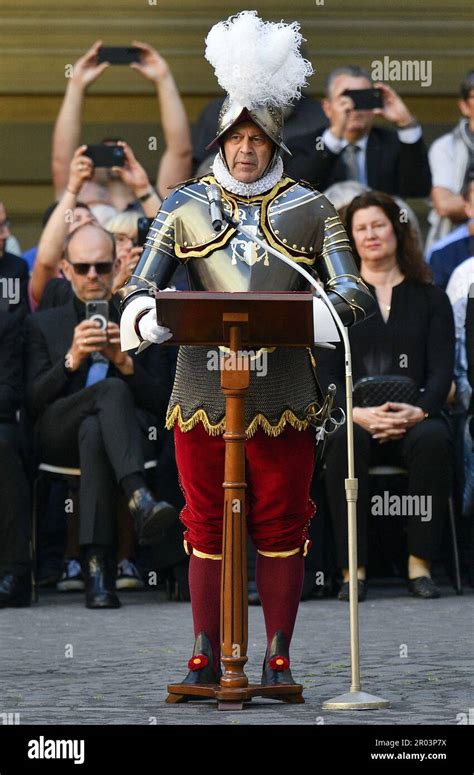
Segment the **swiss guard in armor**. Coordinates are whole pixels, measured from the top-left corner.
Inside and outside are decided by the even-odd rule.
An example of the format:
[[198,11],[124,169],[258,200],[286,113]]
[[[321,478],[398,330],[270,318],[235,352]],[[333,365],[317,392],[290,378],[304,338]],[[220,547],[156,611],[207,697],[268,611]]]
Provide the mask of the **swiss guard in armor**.
[[[288,152],[282,140],[283,107],[298,97],[313,68],[301,57],[299,25],[263,22],[254,11],[246,11],[214,26],[207,37],[206,59],[214,66],[218,81],[228,94],[220,114],[217,135],[210,144],[217,150],[211,174],[180,184],[164,202],[149,231],[142,257],[131,280],[122,288],[122,346],[124,350],[165,341],[173,335],[157,323],[155,303],[149,290],[166,290],[178,265],[185,264],[192,291],[309,291],[307,279],[227,224],[217,234],[212,227],[207,191],[211,184],[219,185],[224,209],[268,244],[315,274],[320,280],[346,326],[361,322],[373,312],[374,302],[355,265],[346,233],[334,208],[325,197],[306,182],[296,182],[284,174],[281,153]],[[257,353],[267,369],[251,369],[246,404],[246,464],[248,529],[257,551],[256,582],[264,613],[267,637],[262,684],[292,683],[289,652],[304,576],[304,557],[308,547],[307,527],[316,509],[309,495],[315,457],[315,421],[324,403],[310,350],[302,348],[277,348]],[[185,526],[185,548],[190,555],[189,580],[196,641],[185,683],[219,683],[220,667],[220,600],[223,504],[225,400],[221,390],[219,368],[210,368],[211,357],[218,354],[203,347],[181,346],[165,427],[173,428],[180,481],[186,502],[180,517]]]

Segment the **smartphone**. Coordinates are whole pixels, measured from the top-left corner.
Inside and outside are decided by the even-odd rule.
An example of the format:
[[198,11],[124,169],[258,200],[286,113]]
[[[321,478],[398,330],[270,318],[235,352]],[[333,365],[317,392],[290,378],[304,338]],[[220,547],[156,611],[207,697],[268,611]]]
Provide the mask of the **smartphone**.
[[86,301],[86,319],[96,321],[99,323],[102,331],[106,331],[109,319],[109,303],[105,300],[99,300],[95,301]]
[[84,155],[88,156],[92,160],[95,167],[105,167],[109,168],[117,166],[123,167],[125,162],[124,150],[122,146],[109,144],[104,144],[100,145],[88,145]]
[[137,234],[136,245],[141,247],[144,246],[148,232],[152,223],[154,219],[146,217],[139,217],[137,225]]
[[115,46],[111,47],[100,47],[98,54],[98,63],[106,62],[106,61],[113,65],[125,65],[134,62],[140,62],[140,58],[141,50],[135,47],[126,47]]
[[354,110],[373,110],[377,108],[383,108],[383,102],[382,91],[377,88],[371,88],[369,89],[346,90],[342,93],[351,98],[354,104]]

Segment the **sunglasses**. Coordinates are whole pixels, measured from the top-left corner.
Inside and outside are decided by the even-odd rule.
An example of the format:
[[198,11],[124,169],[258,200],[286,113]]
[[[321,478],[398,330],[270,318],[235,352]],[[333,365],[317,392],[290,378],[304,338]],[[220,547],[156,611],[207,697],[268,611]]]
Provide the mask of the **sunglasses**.
[[112,270],[113,266],[113,262],[84,263],[80,263],[68,261],[68,263],[72,266],[75,273],[84,276],[88,274],[91,267],[94,267],[98,275],[109,274]]

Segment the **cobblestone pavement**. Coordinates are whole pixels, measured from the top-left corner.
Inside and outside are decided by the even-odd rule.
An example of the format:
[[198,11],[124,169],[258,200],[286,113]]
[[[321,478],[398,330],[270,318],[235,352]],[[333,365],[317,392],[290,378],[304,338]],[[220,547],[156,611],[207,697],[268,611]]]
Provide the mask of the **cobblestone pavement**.
[[[193,640],[190,604],[166,601],[163,591],[120,593],[123,606],[120,610],[90,611],[84,607],[83,595],[44,591],[38,604],[27,609],[5,609],[0,612],[0,643],[2,659],[0,677],[0,713],[19,713],[20,724],[257,724],[454,725],[474,715],[472,687],[472,647],[474,631],[474,590],[466,588],[463,596],[457,597],[449,586],[444,586],[441,600],[426,601],[410,598],[401,583],[372,583],[367,601],[360,605],[362,689],[392,701],[391,709],[360,712],[322,711],[323,701],[350,689],[348,605],[336,600],[312,600],[301,604],[292,649],[292,666],[295,677],[305,685],[305,705],[290,706],[267,700],[254,700],[242,713],[218,712],[210,702],[165,706],[166,683],[184,678]],[[261,608],[249,608],[248,677],[258,682],[264,650],[264,628]]]

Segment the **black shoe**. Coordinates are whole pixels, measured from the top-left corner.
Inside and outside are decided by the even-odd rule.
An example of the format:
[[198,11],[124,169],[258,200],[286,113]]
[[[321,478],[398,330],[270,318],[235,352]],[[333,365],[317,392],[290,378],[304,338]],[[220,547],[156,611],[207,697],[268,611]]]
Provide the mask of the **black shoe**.
[[[197,637],[194,646],[192,658],[188,662],[189,671],[182,684],[210,684],[215,685],[219,683],[221,672],[217,673],[214,669],[213,654],[212,647],[206,634],[202,631]],[[192,699],[198,699],[197,697]]]
[[289,652],[285,637],[281,631],[277,631],[274,636],[270,645],[266,653],[263,665],[262,679],[261,683],[265,686],[269,686],[285,684],[295,684],[289,665]]
[[432,578],[423,576],[408,580],[408,589],[410,594],[416,597],[427,599],[436,599],[440,597],[440,590],[435,584]]
[[86,607],[90,609],[120,608],[121,604],[115,592],[116,561],[104,547],[90,547],[84,554],[82,565],[85,585]]
[[261,602],[257,589],[255,581],[248,581],[248,605],[258,606],[261,605]]
[[138,535],[139,545],[145,545],[152,544],[159,541],[161,536],[171,527],[177,523],[178,517],[178,512],[172,505],[165,501],[161,501],[157,502],[154,498],[152,492],[146,487],[142,487],[134,491],[128,505],[130,511],[134,520]]
[[[358,579],[358,601],[361,602],[365,600],[367,595],[367,584],[366,580]],[[341,587],[339,592],[337,596],[338,600],[349,601],[349,582],[344,582]]]
[[29,574],[24,574],[20,576],[8,573],[0,577],[0,608],[9,607],[26,607],[31,605],[31,578]]

